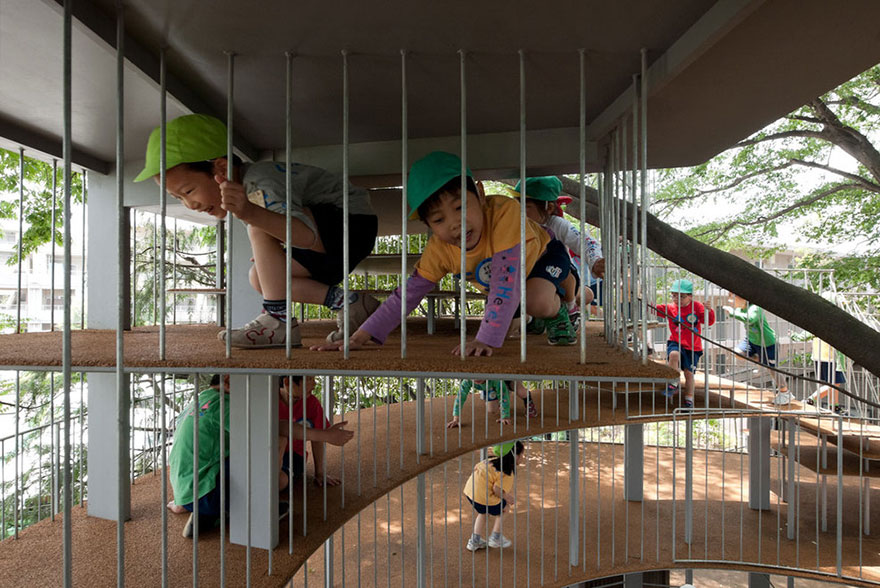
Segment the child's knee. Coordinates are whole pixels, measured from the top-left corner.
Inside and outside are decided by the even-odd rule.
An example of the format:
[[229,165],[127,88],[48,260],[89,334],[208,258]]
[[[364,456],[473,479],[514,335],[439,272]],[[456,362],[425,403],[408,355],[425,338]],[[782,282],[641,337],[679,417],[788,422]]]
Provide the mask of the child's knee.
[[555,316],[559,309],[559,299],[556,295],[550,296],[546,295],[542,296],[527,297],[527,313],[532,316],[540,318],[550,318]]
[[249,281],[252,286],[257,292],[262,293],[258,273],[255,265],[252,265],[249,271]]

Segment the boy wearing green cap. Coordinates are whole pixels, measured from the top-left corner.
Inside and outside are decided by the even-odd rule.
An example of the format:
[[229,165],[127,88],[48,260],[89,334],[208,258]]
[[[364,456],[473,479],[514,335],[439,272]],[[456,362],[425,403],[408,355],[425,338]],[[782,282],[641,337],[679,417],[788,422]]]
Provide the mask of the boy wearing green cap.
[[[225,124],[216,118],[204,115],[186,115],[168,122],[166,126],[166,190],[190,209],[222,219],[230,213],[247,225],[254,263],[250,270],[250,283],[263,297],[263,312],[243,327],[232,331],[231,345],[240,348],[285,347],[286,320],[291,320],[291,345],[300,346],[301,338],[296,318],[286,316],[286,280],[291,279],[293,301],[324,305],[337,312],[339,329],[328,336],[328,340],[342,339],[343,290],[336,285],[344,278],[342,239],[344,185],[339,177],[320,168],[294,163],[288,171],[283,164],[271,161],[243,164],[236,157],[233,163],[233,180],[227,180],[227,132]],[[372,251],[378,227],[366,190],[349,185],[349,245],[350,269],[354,267]],[[152,131],[147,147],[145,167],[135,180],[159,179],[160,129]],[[350,295],[350,323],[356,329],[378,305],[378,300],[353,291]],[[286,234],[286,183],[289,175],[292,183],[292,226],[291,253],[292,275],[287,277],[284,241]],[[217,336],[224,341],[226,332],[222,330]]]
[[[407,301],[402,300],[398,288],[382,305],[350,338],[350,348],[357,349],[372,340],[382,344],[389,333],[399,325],[402,305],[406,305],[407,313],[415,308],[446,274],[460,272],[461,237],[464,230],[466,245],[465,278],[487,295],[485,314],[476,337],[461,349],[457,345],[451,353],[459,355],[491,356],[494,349],[502,346],[512,319],[520,304],[520,259],[523,254],[526,259],[527,314],[547,319],[548,339],[551,345],[570,345],[575,343],[576,336],[561,298],[565,294],[562,286],[570,270],[570,260],[564,246],[533,221],[526,220],[526,243],[523,251],[520,242],[520,208],[516,202],[504,196],[485,196],[482,185],[474,182],[471,172],[467,170],[466,192],[467,204],[466,227],[461,226],[461,161],[457,156],[444,152],[433,152],[413,164],[408,176],[407,193],[411,217],[421,219],[433,233],[412,275],[407,282]],[[314,348],[321,350],[340,349],[340,343]]]
[[[714,310],[693,299],[693,285],[691,281],[684,279],[675,280],[670,290],[673,301],[667,304],[658,304],[655,311],[659,317],[668,319],[670,330],[670,336],[667,342],[667,364],[675,370],[683,370],[685,378],[685,397],[682,403],[683,408],[693,408],[695,382],[694,376],[702,351],[701,325],[711,326],[715,321]],[[669,384],[665,395],[670,398],[679,392],[678,384]]]
[[[526,213],[529,218],[539,223],[554,237],[559,240],[567,247],[572,258],[572,272],[564,285],[566,292],[565,302],[572,322],[576,323],[579,319],[577,307],[579,300],[577,295],[579,286],[580,249],[582,238],[585,242],[585,251],[587,255],[587,266],[591,275],[600,279],[604,278],[605,262],[600,244],[587,232],[583,237],[573,223],[565,219],[558,203],[562,190],[562,182],[555,176],[526,178],[525,190],[521,190],[521,181],[516,184],[515,191],[526,196]],[[541,332],[543,328],[543,321],[533,320],[530,324],[530,332]],[[592,289],[585,287],[585,303],[589,304],[593,301],[594,293]],[[585,283],[591,283],[588,278]]]

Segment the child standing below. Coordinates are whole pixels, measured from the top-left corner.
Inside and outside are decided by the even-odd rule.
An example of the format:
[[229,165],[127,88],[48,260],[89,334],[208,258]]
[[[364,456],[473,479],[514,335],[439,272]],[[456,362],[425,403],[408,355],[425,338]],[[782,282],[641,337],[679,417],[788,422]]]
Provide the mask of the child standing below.
[[[223,388],[226,404],[224,422],[220,423],[220,375],[215,375],[206,389],[197,394],[197,398],[180,415],[168,459],[169,469],[169,480],[173,489],[174,505],[168,505],[175,512],[187,511],[193,513],[194,502],[198,500],[199,520],[199,529],[204,532],[212,529],[223,514],[220,508],[220,483],[221,469],[225,471],[227,482],[229,478],[229,406],[228,402],[229,386],[229,375],[223,376]],[[193,457],[195,424],[194,413],[197,406],[199,411],[198,432],[198,488],[197,495],[193,493],[194,463]],[[193,537],[193,517],[191,513],[183,529],[183,537]],[[226,456],[220,453],[220,436],[221,426],[225,437]],[[225,487],[228,494],[229,483]]]
[[[288,171],[283,164],[271,161],[243,164],[236,159],[233,163],[233,181],[227,181],[227,132],[225,124],[213,117],[195,114],[176,118],[166,124],[166,185],[168,193],[192,210],[224,220],[229,212],[247,225],[254,263],[250,270],[250,283],[263,297],[263,312],[241,328],[232,330],[231,345],[238,348],[285,347],[286,320],[291,321],[291,345],[301,345],[301,335],[295,318],[286,316],[286,281],[291,280],[292,301],[324,305],[337,313],[337,330],[328,335],[328,340],[342,339],[343,290],[336,285],[343,279],[342,231],[344,187],[341,178],[322,169],[294,163]],[[366,190],[349,185],[350,270],[372,251],[378,227],[378,219],[372,210]],[[144,170],[135,178],[136,183],[151,178],[159,181],[160,129],[156,127],[149,139]],[[349,299],[351,329],[355,330],[380,303],[366,294],[351,292]],[[292,204],[291,275],[286,277],[286,182],[289,175],[292,183]],[[217,337],[225,341],[225,329]]]
[[[294,376],[292,385],[287,377],[281,378],[279,413],[279,420],[284,422],[278,429],[283,441],[280,447],[282,455],[282,474],[279,484],[280,489],[284,489],[290,476],[301,479],[304,474],[305,462],[303,422],[305,418],[306,438],[311,441],[315,475],[314,482],[317,486],[323,486],[325,482],[329,486],[340,485],[339,479],[324,473],[324,457],[327,443],[338,446],[343,445],[352,439],[354,432],[343,428],[347,421],[342,421],[331,426],[325,416],[319,400],[312,393],[315,386],[315,377]],[[287,424],[290,414],[289,403],[293,401],[293,433],[292,442],[288,443],[287,436],[290,430]]]
[[[775,368],[777,355],[776,334],[770,325],[762,308],[749,303],[743,298],[731,293],[733,306],[726,306],[722,308],[735,319],[745,323],[747,330],[746,336],[738,344],[736,348],[737,353],[744,355],[770,368]],[[771,369],[767,369],[780,394],[788,393],[788,388],[785,382],[778,373]]]
[[[605,262],[600,244],[588,232],[582,237],[576,226],[563,217],[558,202],[562,189],[562,182],[555,176],[526,178],[525,191],[521,191],[521,182],[516,184],[515,191],[526,196],[526,211],[528,218],[539,223],[554,237],[562,242],[573,256],[579,255],[582,238],[584,240],[590,277],[604,278]],[[579,263],[572,263],[573,270],[564,285],[566,293],[565,303],[572,322],[577,322],[579,318],[578,307],[580,300],[578,295]],[[529,333],[539,333],[543,331],[543,321],[533,319],[529,324]],[[585,292],[585,304],[591,304],[594,297],[593,289],[586,287]]]
[[[552,345],[573,345],[577,339],[565,306],[561,301],[565,293],[563,285],[570,271],[570,259],[564,245],[553,238],[537,223],[527,220],[525,250],[520,249],[520,209],[516,202],[504,196],[485,196],[481,184],[474,182],[471,172],[467,170],[466,194],[461,194],[461,160],[455,155],[444,152],[434,152],[412,164],[407,185],[410,216],[419,218],[427,225],[432,234],[412,276],[407,280],[407,300],[403,302],[398,288],[350,338],[350,349],[359,349],[370,341],[383,343],[390,332],[400,324],[401,305],[405,304],[407,312],[411,312],[444,276],[460,271],[462,232],[466,238],[466,257],[465,278],[487,295],[485,314],[476,337],[461,349],[459,344],[451,352],[456,355],[491,356],[493,350],[502,346],[512,319],[520,304],[520,257],[525,255],[527,278],[526,314],[547,320],[548,342]],[[466,227],[461,227],[462,198],[467,198]],[[343,347],[340,343],[315,347],[319,350],[335,350]]]
[[[674,369],[683,371],[685,379],[685,396],[681,407],[693,408],[695,382],[694,377],[699,359],[702,355],[702,339],[699,335],[703,324],[710,327],[715,321],[714,309],[706,309],[702,303],[693,300],[693,283],[685,278],[674,281],[670,291],[673,297],[673,302],[657,305],[656,312],[660,317],[669,319],[670,336],[667,342],[667,364]],[[665,394],[669,398],[679,393],[679,385],[670,383]]]
[[[473,507],[476,513],[473,533],[465,547],[472,552],[486,547],[499,548],[509,547],[513,542],[501,534],[502,516],[515,501],[513,490],[516,467],[524,462],[524,446],[521,441],[500,445],[495,451],[497,456],[480,462],[476,465],[463,490],[464,495]],[[488,515],[496,517],[491,534],[487,540],[483,538],[486,532]]]
[[523,400],[529,419],[538,417],[537,409],[528,391],[521,382],[494,380],[476,380],[472,382],[468,380],[463,380],[460,385],[459,392],[455,399],[453,406],[453,419],[447,424],[447,428],[459,427],[461,411],[472,389],[476,389],[481,394],[481,398],[487,403],[487,412],[494,415],[500,413],[500,417],[497,422],[507,425],[511,424],[510,389],[515,387],[517,395]]

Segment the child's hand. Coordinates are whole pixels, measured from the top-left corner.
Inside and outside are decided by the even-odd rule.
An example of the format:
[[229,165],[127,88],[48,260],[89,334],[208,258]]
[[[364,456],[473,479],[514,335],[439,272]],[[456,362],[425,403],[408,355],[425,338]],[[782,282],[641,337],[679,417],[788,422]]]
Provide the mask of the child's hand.
[[[371,335],[365,331],[358,329],[349,337],[349,350],[356,350],[361,349],[371,341]],[[338,351],[344,349],[344,340],[310,346],[310,350],[317,351]]]
[[453,355],[474,356],[491,356],[494,348],[479,341],[475,340],[466,344],[463,353],[460,345],[455,347],[452,352]]
[[343,427],[347,424],[347,421],[342,421],[333,425],[328,429],[325,430],[325,437],[324,442],[339,446],[343,445],[352,439],[354,435],[354,431],[344,429]]
[[447,423],[446,427],[450,429],[460,427],[460,419],[457,417],[453,417],[453,419],[448,423]]
[[319,487],[323,487],[325,482],[327,486],[337,486],[341,484],[340,480],[332,476],[328,475],[324,476],[323,472],[320,473],[316,472],[314,482],[315,485]]
[[503,495],[503,499],[509,504],[507,505],[511,505],[515,504],[515,499],[514,495],[510,493],[504,492]]
[[591,272],[595,277],[599,278],[604,279],[605,271],[605,258],[598,258],[594,264]]
[[251,215],[254,206],[248,199],[243,185],[239,183],[229,181],[223,176],[215,174],[214,178],[220,188],[221,200],[221,208],[232,214],[241,220],[247,223]]
[[511,420],[508,418],[500,418],[495,422],[498,422],[502,424],[503,425],[509,425],[511,424]]

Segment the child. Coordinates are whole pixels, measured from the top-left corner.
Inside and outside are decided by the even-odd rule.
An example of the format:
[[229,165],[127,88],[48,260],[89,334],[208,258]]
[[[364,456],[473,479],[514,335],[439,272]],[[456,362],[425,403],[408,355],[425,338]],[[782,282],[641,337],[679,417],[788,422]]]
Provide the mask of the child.
[[[848,411],[839,403],[839,392],[828,384],[834,384],[841,385],[846,384],[846,357],[826,342],[817,337],[813,337],[811,354],[815,367],[816,378],[827,383],[822,385],[806,400],[807,404],[822,406],[827,403],[832,407],[835,413],[850,416]],[[822,295],[828,302],[837,305],[837,296],[835,292],[829,291]],[[794,336],[799,340],[805,340],[810,337],[809,333],[802,333]]]
[[[263,312],[243,327],[232,331],[231,346],[239,348],[285,347],[286,330],[286,279],[291,279],[292,301],[321,304],[337,312],[337,330],[328,335],[328,340],[342,339],[343,290],[336,285],[343,279],[342,212],[344,187],[340,178],[322,169],[294,163],[288,173],[283,164],[267,161],[244,165],[235,157],[232,182],[227,180],[226,126],[218,119],[204,115],[186,115],[167,122],[166,129],[167,191],[190,209],[222,219],[231,213],[247,225],[254,263],[250,271],[250,283],[263,297]],[[363,189],[349,186],[350,270],[371,252],[377,232],[378,220],[372,210],[367,192]],[[144,170],[135,178],[136,183],[152,177],[159,182],[160,129],[156,127],[149,139]],[[369,295],[352,292],[349,299],[351,329],[356,330],[379,303]],[[292,274],[287,278],[284,242],[286,235],[286,180],[289,174],[292,182],[291,239]],[[301,346],[299,324],[290,316],[291,326],[291,345]],[[217,335],[225,341],[225,329]]]
[[[228,402],[229,376],[224,376],[224,393],[226,401],[224,423],[220,424],[220,375],[214,375],[210,383],[210,387],[199,393],[196,402],[192,403],[184,410],[179,418],[171,450],[168,457],[169,477],[174,497],[174,507],[169,506],[173,512],[193,511],[193,502],[198,499],[199,515],[199,529],[203,531],[211,530],[223,514],[220,510],[220,484],[221,466],[225,469],[227,481],[229,474],[229,406]],[[198,496],[193,495],[193,457],[194,407],[199,406],[198,438],[199,446],[198,471],[199,475]],[[193,537],[193,517],[191,513],[183,531],[183,537]],[[226,455],[221,456],[219,436],[222,425],[224,431]],[[226,489],[228,494],[229,486],[227,482]]]
[[[706,309],[702,303],[693,300],[693,283],[683,278],[674,282],[670,290],[675,302],[657,305],[656,312],[661,318],[668,318],[671,336],[667,342],[667,364],[675,370],[683,370],[685,378],[685,397],[681,406],[692,409],[694,397],[694,376],[698,362],[702,354],[702,339],[699,335],[703,323],[710,327],[715,321],[714,309]],[[665,395],[670,398],[679,392],[678,384],[669,384]]]
[[474,380],[473,384],[468,380],[463,380],[461,384],[453,406],[453,419],[447,424],[447,428],[460,427],[460,414],[472,388],[480,392],[482,399],[487,402],[487,411],[491,414],[498,414],[500,404],[500,418],[496,421],[507,425],[511,424],[510,416],[511,412],[510,408],[509,391],[511,387],[515,388],[517,394],[523,401],[529,418],[534,418],[538,416],[537,409],[529,393],[521,382],[494,380],[489,381],[483,380]]
[[[578,274],[581,236],[576,226],[563,217],[559,201],[563,183],[556,176],[545,176],[525,179],[526,216],[540,224],[567,247],[573,259],[573,270],[565,284],[566,296],[565,301],[572,323],[579,320]],[[584,237],[590,275],[600,278],[604,277],[605,262],[600,244],[587,232]],[[529,332],[538,333],[543,331],[543,321],[534,320],[529,323]],[[585,289],[585,302],[590,305],[593,301],[594,293],[591,287]],[[515,191],[522,194],[520,181],[515,187]]]
[[[340,422],[331,426],[325,416],[319,400],[312,393],[315,386],[315,377],[295,376],[291,385],[288,377],[281,378],[280,387],[279,420],[284,422],[278,429],[283,441],[280,445],[282,456],[282,477],[279,481],[280,490],[286,488],[288,478],[292,475],[295,480],[303,477],[305,462],[303,428],[303,407],[305,403],[305,418],[308,438],[312,443],[315,476],[314,483],[318,486],[323,486],[325,479],[328,486],[335,486],[341,484],[337,478],[324,474],[324,459],[326,442],[340,447],[352,439],[354,432],[343,428],[347,421]],[[288,404],[293,401],[293,441],[288,443],[287,436],[289,429],[287,424],[290,413]],[[292,459],[289,451],[292,447]]]
[[[515,500],[513,489],[516,466],[524,462],[524,444],[518,440],[515,443],[506,443],[495,449],[496,457],[479,462],[475,467],[463,490],[464,495],[477,513],[474,524],[474,531],[466,546],[467,550],[474,551],[487,547],[506,548],[513,543],[501,534],[502,515]],[[487,525],[487,516],[497,516],[488,540],[483,539]]]
[[[743,298],[731,293],[733,306],[728,305],[721,307],[735,319],[745,323],[747,327],[747,333],[743,340],[739,342],[736,348],[737,353],[751,358],[768,367],[776,367],[776,334],[770,325],[762,308],[749,303]],[[776,388],[783,394],[788,392],[788,388],[784,380],[780,383],[780,375],[771,369],[769,372]]]
[[[398,289],[382,305],[350,338],[350,349],[358,349],[371,340],[382,344],[390,332],[399,325],[403,303],[409,313],[445,275],[460,272],[461,234],[465,231],[467,252],[465,278],[488,295],[485,314],[476,337],[461,349],[457,345],[452,352],[457,355],[491,356],[493,350],[502,346],[510,323],[520,303],[520,256],[526,255],[527,289],[527,314],[547,320],[548,340],[551,345],[573,345],[576,341],[576,336],[561,298],[564,294],[563,284],[570,271],[570,260],[563,244],[553,239],[537,223],[527,220],[525,251],[520,250],[520,211],[516,202],[503,196],[485,196],[482,185],[474,182],[471,172],[467,169],[467,219],[465,228],[461,227],[461,161],[457,156],[444,152],[433,152],[412,165],[408,179],[408,200],[411,218],[416,216],[428,226],[432,234],[412,276],[407,280],[407,301],[402,300]],[[313,348],[321,350],[340,349],[340,343]]]

